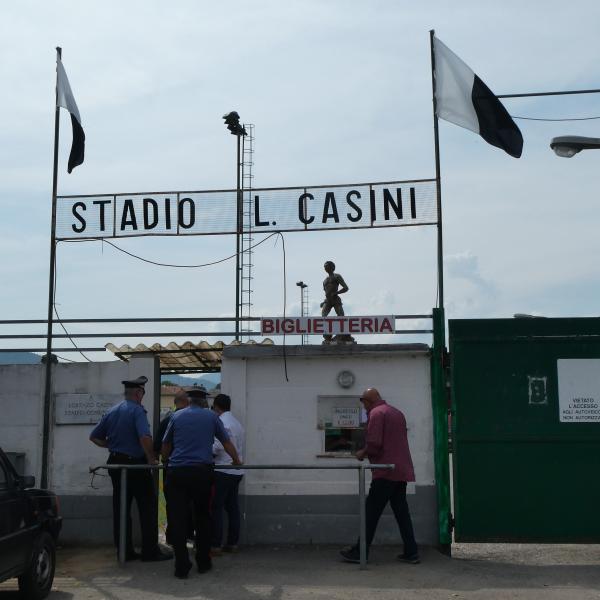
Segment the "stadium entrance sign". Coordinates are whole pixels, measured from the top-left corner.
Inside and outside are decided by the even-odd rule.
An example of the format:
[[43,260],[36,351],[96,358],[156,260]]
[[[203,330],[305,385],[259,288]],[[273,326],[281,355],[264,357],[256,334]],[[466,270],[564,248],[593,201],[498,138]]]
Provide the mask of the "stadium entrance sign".
[[[266,188],[242,191],[245,211],[250,213],[250,219],[245,219],[244,230],[251,230],[256,233],[282,231],[308,231],[424,225],[433,225],[437,223],[435,179],[290,188]],[[57,197],[57,240],[94,239],[165,235],[202,235],[235,234],[237,225],[237,190],[213,190],[211,191],[63,196]]]

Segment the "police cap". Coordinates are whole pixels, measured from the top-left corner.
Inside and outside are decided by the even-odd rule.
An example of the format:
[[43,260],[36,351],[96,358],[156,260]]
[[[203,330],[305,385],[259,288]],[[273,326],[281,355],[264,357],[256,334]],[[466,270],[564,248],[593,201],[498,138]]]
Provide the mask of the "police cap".
[[121,383],[127,388],[140,388],[144,389],[144,385],[147,383],[148,379],[146,376],[141,376],[136,379],[132,380],[125,380]]
[[194,398],[205,398],[209,395],[205,388],[197,386],[192,387],[184,388],[184,390],[189,397]]

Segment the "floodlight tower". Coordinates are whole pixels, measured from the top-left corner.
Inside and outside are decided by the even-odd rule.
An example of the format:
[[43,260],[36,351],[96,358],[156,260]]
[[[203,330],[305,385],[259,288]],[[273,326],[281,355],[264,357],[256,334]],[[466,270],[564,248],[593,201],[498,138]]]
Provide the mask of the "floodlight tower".
[[240,263],[240,246],[243,229],[242,201],[241,184],[241,138],[247,135],[245,128],[240,122],[240,115],[235,111],[231,111],[223,116],[226,125],[231,134],[236,136],[237,144],[236,175],[236,297],[235,320],[235,339],[239,341],[240,333],[240,308],[241,304],[240,291],[241,274]]
[[[303,317],[307,315],[308,311],[308,285],[302,281],[299,281],[295,284],[300,288],[301,298],[301,316]],[[302,346],[308,342],[308,334],[302,334],[301,339]]]

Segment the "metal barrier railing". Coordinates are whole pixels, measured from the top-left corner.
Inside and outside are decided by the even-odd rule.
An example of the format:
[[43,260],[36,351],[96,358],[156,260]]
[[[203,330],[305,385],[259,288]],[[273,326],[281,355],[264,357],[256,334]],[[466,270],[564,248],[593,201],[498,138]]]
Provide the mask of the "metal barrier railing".
[[[359,517],[360,521],[359,534],[360,569],[365,569],[367,562],[366,533],[365,490],[365,471],[375,469],[391,470],[396,466],[392,464],[362,464],[340,465],[305,465],[291,464],[289,465],[242,465],[238,468],[245,470],[356,470],[358,474],[359,502]],[[154,470],[160,470],[165,469],[165,465],[131,465],[108,464],[90,468],[90,473],[96,473],[99,469],[114,470],[120,470],[120,518],[118,560],[121,565],[125,565],[126,543],[127,496],[127,470],[135,469]],[[236,468],[229,465],[215,465],[215,469],[223,468],[228,469]]]

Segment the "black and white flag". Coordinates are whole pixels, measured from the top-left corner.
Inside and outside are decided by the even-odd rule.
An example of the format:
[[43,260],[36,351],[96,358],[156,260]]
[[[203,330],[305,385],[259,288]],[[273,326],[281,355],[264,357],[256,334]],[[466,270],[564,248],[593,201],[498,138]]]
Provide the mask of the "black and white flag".
[[521,132],[500,101],[479,77],[455,54],[438,39],[434,37],[436,113],[438,117],[470,130],[480,135],[490,144],[502,149],[515,158],[519,158],[522,152],[523,140]]
[[63,107],[70,113],[73,133],[72,145],[68,163],[68,173],[71,173],[74,168],[82,164],[84,160],[85,139],[85,135],[82,127],[80,114],[71,89],[65,70],[60,59],[61,58],[57,58],[57,107]]

